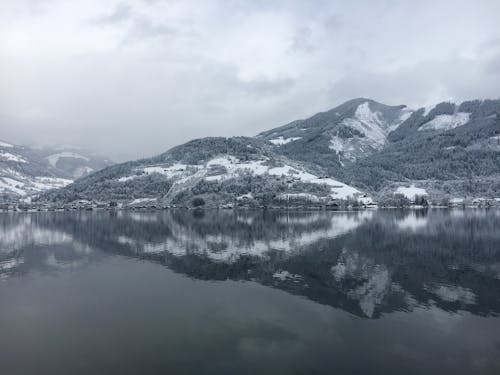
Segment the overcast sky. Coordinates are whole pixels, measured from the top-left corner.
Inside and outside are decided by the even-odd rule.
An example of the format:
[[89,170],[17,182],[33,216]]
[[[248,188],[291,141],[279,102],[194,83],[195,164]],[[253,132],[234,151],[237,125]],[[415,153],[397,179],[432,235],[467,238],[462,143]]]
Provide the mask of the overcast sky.
[[175,145],[197,137],[210,136],[254,135],[261,131],[328,109],[354,97],[368,97],[387,104],[406,104],[417,107],[444,100],[460,101],[472,98],[500,98],[500,0],[347,1],[199,0],[117,0],[0,0],[0,139],[20,143],[69,144],[87,147],[120,161],[160,153]]

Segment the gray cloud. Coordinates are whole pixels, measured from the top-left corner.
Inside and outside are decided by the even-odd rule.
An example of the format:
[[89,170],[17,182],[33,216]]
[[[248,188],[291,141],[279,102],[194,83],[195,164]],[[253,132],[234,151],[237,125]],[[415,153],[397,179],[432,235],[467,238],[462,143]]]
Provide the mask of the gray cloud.
[[[163,23],[155,23],[153,19],[145,15],[134,12],[133,8],[127,3],[122,2],[116,5],[112,12],[100,16],[90,21],[91,24],[100,27],[117,26],[122,25],[127,21],[127,25],[123,26],[123,36],[121,44],[122,45],[139,40],[142,40],[147,38],[166,37],[177,35],[180,31],[173,27]],[[153,5],[155,2],[151,2]]]
[[118,24],[124,22],[132,17],[132,9],[130,5],[126,3],[120,2],[114,8],[112,12],[98,17],[92,20],[91,23],[101,26],[112,25]]
[[195,37],[195,33],[188,27],[181,28],[177,26],[177,27],[164,23],[156,23],[152,20],[146,17],[136,17],[131,26],[126,33],[122,41],[121,46],[136,42],[144,41],[148,39],[155,39],[159,40],[164,39],[170,39],[174,37],[181,38]]
[[150,20],[143,18],[144,19],[139,19],[135,21],[135,26],[132,32],[132,36],[139,39],[147,37],[168,36],[172,36],[178,33],[177,32],[176,29],[163,24],[153,24]]
[[425,61],[411,67],[407,67],[399,70],[386,72],[354,71],[350,74],[333,83],[329,93],[333,100],[345,100],[354,96],[370,97],[380,101],[385,101],[389,104],[406,104],[415,108],[437,102],[447,100],[459,102],[475,98],[483,99],[488,98],[500,98],[500,92],[497,87],[500,69],[495,72],[491,72],[492,61],[479,62],[474,59],[463,59],[457,58],[452,60],[438,61]]
[[292,88],[294,84],[294,80],[289,78],[284,78],[280,79],[256,79],[251,81],[245,82],[240,82],[246,91],[250,93],[259,97],[271,95],[279,95]]
[[290,52],[304,52],[306,53],[314,51],[314,46],[312,42],[312,32],[311,28],[307,27],[303,27],[296,32],[290,47]]
[[74,1],[52,0],[43,4],[35,0],[3,0],[0,8],[0,138],[21,143],[68,143],[91,148],[119,160],[152,155],[195,137],[222,135],[253,135],[263,130],[325,110],[351,98],[363,96],[391,104],[406,104],[415,107],[443,100],[459,100],[500,96],[500,31],[496,14],[500,14],[500,3],[482,0],[473,3],[463,0],[422,0],[418,5],[405,1],[299,1],[148,0],[106,1],[98,0]]

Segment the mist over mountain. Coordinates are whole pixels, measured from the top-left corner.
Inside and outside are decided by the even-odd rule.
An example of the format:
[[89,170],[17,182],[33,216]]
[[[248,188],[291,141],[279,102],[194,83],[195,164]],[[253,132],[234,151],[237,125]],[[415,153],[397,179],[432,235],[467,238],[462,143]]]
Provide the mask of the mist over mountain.
[[6,201],[22,199],[42,191],[65,186],[69,184],[74,180],[113,164],[110,160],[83,149],[65,146],[41,147],[31,147],[12,144],[5,141],[0,141],[0,200]]

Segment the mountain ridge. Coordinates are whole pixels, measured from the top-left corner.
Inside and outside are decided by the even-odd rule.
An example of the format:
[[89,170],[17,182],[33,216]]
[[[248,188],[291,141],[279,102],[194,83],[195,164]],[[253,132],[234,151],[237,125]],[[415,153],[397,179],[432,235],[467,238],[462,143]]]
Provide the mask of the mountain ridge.
[[[458,104],[443,102],[429,108],[411,109],[404,105],[390,106],[365,98],[355,98],[327,111],[262,132],[254,137],[212,137],[196,139],[174,147],[154,157],[119,164],[82,178],[66,188],[41,195],[43,199],[68,201],[78,199],[116,199],[129,202],[190,205],[194,198],[199,196],[214,204],[235,203],[242,199],[250,200],[257,204],[277,204],[293,195],[298,201],[321,202],[338,199],[363,199],[365,203],[390,197],[397,193],[403,194],[409,199],[414,199],[416,194],[428,195],[433,199],[465,197],[497,197],[500,187],[500,100],[471,100]],[[338,195],[332,194],[334,185],[352,193]]]

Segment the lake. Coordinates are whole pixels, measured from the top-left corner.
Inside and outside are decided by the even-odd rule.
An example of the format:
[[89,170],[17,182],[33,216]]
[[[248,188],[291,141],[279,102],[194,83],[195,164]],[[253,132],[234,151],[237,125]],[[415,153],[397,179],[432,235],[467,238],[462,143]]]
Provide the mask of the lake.
[[224,211],[72,212],[0,213],[0,374],[14,374],[398,374],[500,374],[500,210],[388,210],[349,212]]

